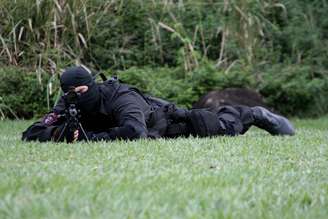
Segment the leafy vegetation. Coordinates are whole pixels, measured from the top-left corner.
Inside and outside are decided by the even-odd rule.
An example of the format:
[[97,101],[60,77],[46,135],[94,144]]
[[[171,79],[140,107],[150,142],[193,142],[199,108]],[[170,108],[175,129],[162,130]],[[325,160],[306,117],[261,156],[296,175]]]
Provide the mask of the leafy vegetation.
[[237,137],[195,138],[183,138],[171,140],[143,140],[126,142],[122,141],[91,143],[62,144],[29,142],[20,142],[20,133],[32,122],[28,121],[4,121],[0,123],[0,218],[157,218],[317,218],[326,218],[328,213],[328,180],[327,159],[328,153],[326,125],[328,121],[328,117],[317,120],[296,120],[297,134],[292,137],[273,137],[262,131],[253,129],[245,135]]
[[[252,74],[237,68],[235,69],[231,69],[230,72],[216,69],[212,63],[202,62],[199,67],[186,73],[183,68],[155,68],[157,69],[149,68],[131,68],[125,71],[121,71],[116,73],[122,81],[135,86],[142,90],[143,92],[169,100],[183,107],[191,107],[193,103],[197,101],[205,93],[214,89],[222,89],[230,87],[254,87],[255,79]],[[110,71],[108,74],[112,74]]]
[[[328,52],[328,19],[326,15],[328,4],[321,0],[302,1],[292,0],[230,0],[207,0],[203,1],[191,0],[182,1],[160,0],[74,0],[24,1],[0,0],[0,68],[9,65],[22,67],[29,72],[36,72],[37,77],[52,77],[59,74],[62,69],[70,65],[82,63],[94,69],[122,75],[126,81],[135,85],[141,85],[145,79],[149,84],[145,90],[161,97],[169,98],[184,106],[188,106],[207,90],[231,86],[250,87],[263,92],[268,102],[284,113],[300,115],[319,115],[327,112],[327,96],[323,87],[327,84]],[[171,81],[172,90],[164,86],[162,91],[155,88],[161,77]],[[292,81],[289,85],[280,85],[288,77],[283,74],[288,74]],[[40,86],[47,87],[48,80],[42,80]],[[148,78],[140,80],[141,75]]]
[[[54,78],[47,77],[39,78],[35,77],[38,76],[33,72],[26,73],[26,70],[22,69],[12,68],[0,68],[0,119],[2,120],[5,118],[29,118],[39,116],[46,112],[50,110],[54,104],[57,92],[51,86]],[[46,83],[42,83],[41,79],[42,81],[46,80]]]
[[260,90],[263,95],[267,97],[267,102],[273,106],[282,113],[287,115],[302,116],[307,115],[318,116],[328,111],[328,103],[326,99],[328,95],[328,78],[321,74],[312,70],[310,66],[304,66],[291,65],[287,66],[275,65],[262,76],[263,83],[260,84]]

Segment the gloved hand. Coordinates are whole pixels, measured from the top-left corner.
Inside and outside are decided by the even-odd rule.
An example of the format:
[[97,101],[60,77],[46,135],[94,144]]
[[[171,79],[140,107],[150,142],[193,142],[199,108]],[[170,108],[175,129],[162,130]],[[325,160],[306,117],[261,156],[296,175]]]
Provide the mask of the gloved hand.
[[49,113],[43,117],[42,122],[45,126],[50,126],[56,124],[57,121],[58,123],[59,117],[60,116],[55,113],[51,112],[52,113]]

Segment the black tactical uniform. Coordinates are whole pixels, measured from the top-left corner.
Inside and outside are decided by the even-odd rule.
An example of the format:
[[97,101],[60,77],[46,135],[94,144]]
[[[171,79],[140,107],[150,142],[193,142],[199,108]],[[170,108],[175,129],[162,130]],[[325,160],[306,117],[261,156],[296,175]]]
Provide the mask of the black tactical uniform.
[[[94,140],[135,139],[150,137],[150,138],[188,136],[191,135],[203,137],[217,135],[228,135],[232,136],[245,133],[251,125],[255,125],[266,130],[272,134],[281,134],[294,135],[294,129],[286,118],[276,115],[261,107],[231,106],[221,107],[213,109],[197,109],[191,110],[179,109],[175,105],[163,100],[144,95],[137,89],[121,83],[117,80],[113,78],[101,84],[96,84],[89,73],[83,67],[74,67],[65,71],[61,77],[61,86],[64,92],[67,92],[71,86],[87,85],[89,89],[86,93],[81,95],[78,106],[81,111],[81,116],[80,121],[86,132],[89,139]],[[63,121],[57,117],[66,111],[63,97],[54,108],[52,113],[47,116],[41,121],[35,123],[23,133],[23,140],[35,140],[44,141],[53,140],[60,131]],[[49,115],[56,116],[54,120],[49,119]]]

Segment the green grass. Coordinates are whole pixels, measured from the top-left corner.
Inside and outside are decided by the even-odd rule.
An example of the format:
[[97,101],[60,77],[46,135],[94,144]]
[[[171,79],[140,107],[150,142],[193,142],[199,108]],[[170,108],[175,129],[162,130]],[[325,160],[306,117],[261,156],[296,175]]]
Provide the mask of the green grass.
[[108,143],[103,142],[90,144],[82,143],[75,144],[25,143],[20,141],[20,133],[31,123],[26,121],[12,122],[8,121],[0,122],[0,218],[179,218],[328,218],[328,135],[327,131],[328,117],[317,120],[296,120],[297,135],[293,137],[273,137],[257,129],[253,129],[244,136],[234,137],[223,137],[199,139],[195,138],[170,140],[144,140],[128,142],[121,141]]

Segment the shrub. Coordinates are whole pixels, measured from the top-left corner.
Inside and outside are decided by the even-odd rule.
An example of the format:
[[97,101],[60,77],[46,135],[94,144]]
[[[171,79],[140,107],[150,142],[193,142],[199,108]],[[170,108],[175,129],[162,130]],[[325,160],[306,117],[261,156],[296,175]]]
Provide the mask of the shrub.
[[[171,101],[182,107],[189,107],[203,95],[212,90],[232,87],[249,88],[258,89],[265,98],[266,102],[280,112],[287,115],[300,116],[315,116],[327,113],[328,109],[328,76],[320,71],[315,70],[309,66],[292,65],[288,66],[282,65],[276,65],[269,67],[263,67],[263,73],[256,76],[261,81],[256,81],[255,74],[248,68],[242,65],[236,65],[228,71],[221,69],[217,69],[213,63],[206,61],[199,63],[199,67],[188,72],[180,67],[171,68],[167,67],[154,68],[150,67],[146,67],[140,68],[134,67],[124,71],[120,71],[116,73],[123,82],[129,84],[138,88],[145,93]],[[13,112],[20,118],[30,118],[40,116],[50,109],[60,93],[58,82],[54,77],[50,77],[46,75],[41,75],[41,84],[39,78],[35,72],[30,72],[25,69],[9,67],[2,67],[0,70],[0,114],[1,118],[5,117],[14,118]],[[54,90],[50,96],[48,89],[51,80],[55,83],[53,86]],[[112,74],[111,70],[106,73]]]
[[46,85],[50,78],[48,77],[44,77],[40,80],[46,81],[46,83],[40,83],[40,82],[35,72],[33,73],[20,68],[8,67],[0,68],[0,109],[2,113],[1,117],[14,118],[13,112],[20,118],[26,118],[26,119],[34,117],[39,116],[48,111],[50,106],[52,106],[54,101],[50,95],[47,95],[47,87]]
[[199,97],[212,90],[217,89],[222,89],[234,87],[237,88],[253,88],[255,85],[255,79],[253,73],[248,69],[241,65],[237,65],[229,70],[219,69],[216,68],[215,65],[208,62],[203,62],[201,66],[193,71],[190,78],[188,79],[192,85],[196,95]]
[[118,72],[118,76],[123,82],[131,85],[136,87],[142,91],[148,94],[168,100],[178,104],[182,106],[190,106],[190,101],[192,101],[196,98],[193,91],[191,86],[184,79],[179,77],[177,69],[173,68],[155,68],[146,67],[142,68],[131,68],[125,71]]
[[203,95],[212,90],[231,87],[250,88],[258,90],[264,96],[267,103],[281,113],[286,115],[297,116],[318,116],[328,112],[328,76],[319,71],[315,71],[311,66],[301,65],[276,65],[269,67],[263,67],[263,73],[256,75],[249,69],[241,65],[237,65],[228,72],[216,69],[213,64],[206,62],[202,62],[199,67],[190,72],[186,72],[181,68],[152,68],[148,67],[140,68],[131,68],[125,71],[118,72],[118,77],[125,82],[134,86],[149,94],[166,99],[184,107],[189,107]]
[[[213,63],[203,61],[199,67],[189,72],[180,67],[172,68],[167,67],[157,68],[146,67],[140,68],[133,67],[125,71],[121,71],[117,73],[120,79],[124,82],[138,88],[145,93],[171,101],[183,107],[189,107],[203,95],[208,92],[214,89],[222,89],[228,87],[249,87],[254,85],[252,76],[249,72],[245,72],[239,68],[232,69],[228,72],[216,69]],[[13,118],[13,112],[20,118],[30,118],[40,116],[49,110],[53,105],[59,94],[59,88],[58,81],[53,77],[47,75],[42,75],[41,82],[35,72],[30,72],[25,69],[15,67],[4,67],[0,69],[0,108],[6,117]],[[50,81],[54,81],[53,91],[50,95],[48,91]]]
[[234,69],[229,72],[224,72],[226,71],[216,69],[214,65],[211,63],[205,61],[200,64],[199,67],[190,72],[186,72],[183,68],[178,67],[174,68],[152,68],[148,67],[140,68],[131,68],[125,71],[121,71],[117,73],[120,79],[124,82],[134,86],[147,93],[173,102],[184,107],[189,107],[203,95],[212,90],[217,89],[223,89],[229,87],[253,87],[255,80],[253,76],[250,72],[245,72],[240,69]]
[[327,112],[328,108],[328,104],[327,100],[328,94],[328,76],[322,73],[316,72],[309,66],[290,65],[290,66],[275,65],[270,69],[265,72],[262,76],[262,82],[260,85],[260,91],[265,97],[268,104],[272,106],[282,113],[287,115],[302,116],[316,116]]

